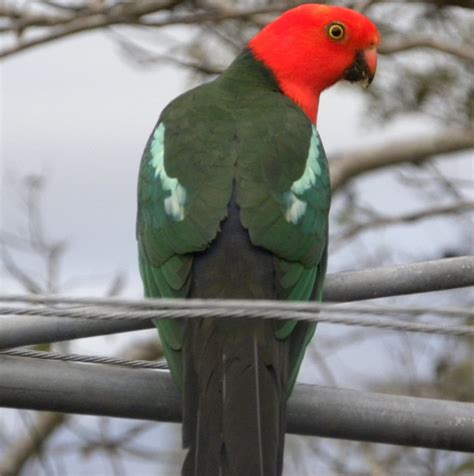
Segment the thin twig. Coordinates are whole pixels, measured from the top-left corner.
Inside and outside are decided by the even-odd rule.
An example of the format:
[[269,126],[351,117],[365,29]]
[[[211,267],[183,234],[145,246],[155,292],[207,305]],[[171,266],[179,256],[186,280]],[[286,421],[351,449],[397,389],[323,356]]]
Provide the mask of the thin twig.
[[[36,420],[36,436],[34,439],[29,437],[21,438],[12,442],[9,447],[0,464],[0,475],[15,475],[20,474],[27,462],[37,454],[55,432],[65,423],[69,420],[69,416],[58,413],[41,413]],[[158,339],[153,339],[153,341],[145,341],[138,344],[135,342],[119,353],[122,358],[136,360],[147,360],[151,361],[162,358],[163,354],[162,348],[158,345]]]
[[389,142],[382,145],[347,153],[335,154],[330,163],[332,189],[337,190],[357,176],[382,168],[408,163],[420,163],[435,156],[467,150],[474,148],[474,129],[453,128],[428,136],[424,136],[404,141]]
[[[93,10],[87,15],[77,15],[66,17],[54,17],[52,21],[50,17],[41,16],[29,17],[22,23],[21,16],[12,27],[13,32],[19,28],[23,29],[27,27],[38,26],[43,26],[62,27],[40,37],[17,44],[0,52],[0,58],[4,58],[33,47],[41,45],[75,34],[87,31],[98,29],[117,24],[136,24],[142,16],[164,10],[170,10],[180,3],[182,3],[182,0],[169,0],[165,2],[162,0],[143,0],[139,2],[121,2],[98,12]],[[9,16],[8,11],[0,10],[0,16]]]
[[445,206],[435,207],[420,211],[397,216],[389,217],[380,216],[373,220],[366,222],[357,224],[351,227],[340,236],[337,239],[336,245],[341,242],[352,238],[359,233],[371,230],[378,228],[392,225],[409,224],[422,220],[438,216],[447,215],[453,215],[468,212],[474,210],[474,201]]
[[387,55],[406,51],[419,48],[427,48],[450,54],[470,63],[474,63],[474,49],[472,46],[465,44],[455,44],[442,40],[430,37],[406,37],[394,38],[389,38],[385,40],[379,49],[379,53]]

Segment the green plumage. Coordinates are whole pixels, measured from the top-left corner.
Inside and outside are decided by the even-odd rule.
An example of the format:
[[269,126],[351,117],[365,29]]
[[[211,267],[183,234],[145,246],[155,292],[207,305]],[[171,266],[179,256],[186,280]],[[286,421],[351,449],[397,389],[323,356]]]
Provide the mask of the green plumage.
[[[327,256],[328,213],[330,202],[330,187],[327,162],[318,134],[302,110],[282,93],[271,73],[246,49],[219,78],[184,94],[173,101],[163,112],[143,154],[139,179],[137,232],[141,273],[147,297],[201,297],[300,300],[321,299]],[[277,379],[284,393],[281,399],[286,400],[292,389],[307,345],[316,326],[302,322],[285,322],[231,326],[204,319],[198,339],[217,339],[219,343],[213,352],[224,352],[223,362],[225,367],[227,334],[232,331],[235,340],[254,335],[259,358],[266,359],[266,352],[282,354],[271,365],[285,368]],[[197,326],[192,332],[182,321],[156,321],[174,380],[181,389],[195,378],[186,369],[190,364],[184,359],[208,359],[207,349],[185,351],[186,339],[195,339]],[[282,440],[274,444],[282,447]]]

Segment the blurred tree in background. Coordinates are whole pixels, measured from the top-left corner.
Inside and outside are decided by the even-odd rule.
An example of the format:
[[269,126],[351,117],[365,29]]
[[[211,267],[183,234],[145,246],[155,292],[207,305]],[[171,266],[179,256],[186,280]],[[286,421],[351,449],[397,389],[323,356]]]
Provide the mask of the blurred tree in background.
[[[425,133],[384,138],[382,142],[329,156],[335,197],[332,212],[331,260],[341,269],[471,254],[474,250],[472,234],[473,190],[472,151],[474,147],[474,0],[372,0],[348,2],[342,0],[336,3],[361,10],[377,23],[384,36],[377,78],[363,96],[365,126],[382,131],[395,124],[424,123]],[[191,84],[208,80],[223,70],[251,36],[281,12],[302,2],[289,1],[163,0],[5,1],[0,6],[0,33],[4,41],[0,57],[7,58],[51,42],[97,30],[114,42],[125,60],[143,69],[170,63],[188,71]],[[322,383],[344,386],[357,385],[373,390],[409,395],[472,401],[474,390],[473,342],[466,339],[401,336],[386,339],[380,332],[352,330],[317,340],[307,357]],[[0,433],[0,475],[68,473],[67,468],[55,467],[59,452],[76,452],[84,459],[97,452],[108,456],[110,474],[127,474],[126,459],[149,461],[149,474],[156,474],[158,466],[165,474],[178,474],[180,453],[153,449],[154,438],[142,445],[156,424],[122,422],[122,427],[102,418],[93,432],[89,431],[80,417],[23,412],[27,431],[8,436]],[[287,474],[330,475],[458,475],[474,473],[474,463],[464,454],[289,436],[286,454]],[[63,292],[58,271],[67,244],[61,240],[48,240],[42,226],[38,195],[42,189],[42,178],[32,177],[24,185],[28,235],[11,230],[0,230],[4,272],[21,284],[27,293]],[[350,382],[340,375],[338,355],[363,342],[380,341],[393,363],[390,378],[364,379],[364,369],[356,369]],[[399,197],[411,197],[410,206],[396,212],[383,210],[385,205],[368,200],[365,194],[369,182],[392,183],[387,200],[396,204]],[[472,305],[472,296],[461,291],[403,298],[403,302]],[[450,244],[434,252],[410,246],[410,239],[429,243],[435,230],[449,230]],[[46,272],[41,277],[22,267],[15,257],[17,252],[34,254],[43,264]],[[156,359],[162,354],[156,343],[148,343],[123,353],[128,357]],[[121,276],[116,275],[107,293],[116,295],[121,291]],[[76,443],[64,443],[74,433]]]

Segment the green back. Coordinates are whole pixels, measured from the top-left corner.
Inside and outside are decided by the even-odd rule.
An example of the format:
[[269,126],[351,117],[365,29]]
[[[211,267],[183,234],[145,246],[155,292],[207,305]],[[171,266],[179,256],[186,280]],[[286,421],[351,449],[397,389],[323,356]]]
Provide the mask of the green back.
[[[231,197],[235,194],[242,224],[248,231],[252,243],[274,254],[276,263],[275,284],[279,299],[292,300],[320,299],[325,275],[330,189],[327,160],[317,131],[299,107],[282,93],[271,73],[246,49],[218,79],[190,91],[172,101],[163,112],[144,151],[139,175],[137,230],[140,268],[147,297],[189,297],[193,266],[193,254],[206,250],[217,236],[222,221],[226,218]],[[275,326],[275,336],[280,339],[292,339],[290,390],[293,385],[307,344],[316,326],[292,321]],[[176,382],[181,386],[182,372],[181,351],[183,335],[183,323],[175,321],[157,321],[167,360]],[[247,298],[259,299],[267,296],[253,295]]]

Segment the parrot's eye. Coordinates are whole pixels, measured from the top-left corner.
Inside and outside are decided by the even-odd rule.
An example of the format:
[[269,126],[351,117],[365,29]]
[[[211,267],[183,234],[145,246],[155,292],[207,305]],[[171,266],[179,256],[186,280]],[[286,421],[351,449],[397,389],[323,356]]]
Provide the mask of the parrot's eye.
[[333,23],[331,24],[330,24],[327,31],[329,36],[332,40],[338,41],[343,39],[345,35],[345,28],[343,24],[339,23]]

